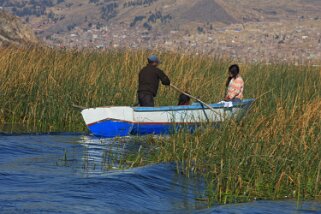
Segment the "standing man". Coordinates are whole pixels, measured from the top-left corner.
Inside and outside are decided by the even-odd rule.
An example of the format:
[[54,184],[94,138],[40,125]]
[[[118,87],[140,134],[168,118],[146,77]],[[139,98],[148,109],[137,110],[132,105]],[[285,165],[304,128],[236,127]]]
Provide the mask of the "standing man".
[[156,97],[159,86],[159,81],[161,81],[163,85],[169,86],[170,84],[170,80],[166,74],[161,70],[158,67],[158,66],[160,62],[157,56],[153,55],[148,58],[148,64],[140,71],[139,76],[138,98],[138,99],[140,106],[149,107],[154,107],[154,97]]

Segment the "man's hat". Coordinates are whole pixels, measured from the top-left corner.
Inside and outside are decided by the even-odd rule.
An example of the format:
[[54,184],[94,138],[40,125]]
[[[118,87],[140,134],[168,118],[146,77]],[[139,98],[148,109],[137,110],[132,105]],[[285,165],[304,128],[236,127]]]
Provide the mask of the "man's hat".
[[150,55],[152,56],[148,57],[148,61],[151,62],[155,62],[160,63],[160,62],[157,56],[155,55]]

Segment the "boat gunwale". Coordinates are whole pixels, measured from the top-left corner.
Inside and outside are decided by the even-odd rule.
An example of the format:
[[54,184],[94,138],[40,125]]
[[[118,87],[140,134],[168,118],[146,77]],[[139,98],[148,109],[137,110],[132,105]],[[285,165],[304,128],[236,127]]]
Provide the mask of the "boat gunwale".
[[[169,106],[149,107],[140,107],[120,106],[108,106],[98,107],[85,109],[83,110],[96,109],[101,109],[116,108],[127,107],[131,108],[135,112],[159,112],[178,111],[185,111],[204,110],[208,110],[209,108],[200,104],[195,104],[197,105],[176,106]],[[245,99],[240,102],[233,102],[233,105],[229,107],[224,105],[224,103],[218,103],[210,104],[211,107],[215,109],[224,109],[241,108],[245,107],[251,104],[256,100],[254,99]]]
[[[133,107],[134,112],[158,112],[177,111],[184,111],[203,110],[208,110],[209,108],[205,106],[199,105],[201,104],[195,104],[197,105],[178,106],[170,106],[150,107]],[[233,105],[230,107],[224,106],[224,103],[220,103],[210,104],[211,107],[215,109],[224,109],[241,108],[247,106],[255,101],[255,99],[244,99],[246,100],[242,100],[242,102],[233,102]]]

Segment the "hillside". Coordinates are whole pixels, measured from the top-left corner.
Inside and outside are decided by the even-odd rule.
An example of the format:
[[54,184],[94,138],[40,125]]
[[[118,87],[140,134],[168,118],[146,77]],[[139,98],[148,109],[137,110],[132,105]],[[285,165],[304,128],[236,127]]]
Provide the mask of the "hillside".
[[0,0],[0,7],[20,17],[25,22],[29,24],[36,33],[38,37],[51,47],[104,49],[111,48],[149,49],[198,54],[218,55],[238,60],[258,62],[259,61],[292,61],[297,64],[305,62],[320,64],[321,54],[321,0],[196,0],[60,0]]
[[80,0],[45,0],[47,1],[35,0],[30,1],[22,0],[1,0],[0,6],[31,23],[40,34],[49,35],[53,33],[61,33],[70,31],[78,26],[85,29],[92,25],[96,25],[101,26],[123,24],[130,28],[138,27],[149,30],[157,29],[161,26],[162,30],[170,30],[195,29],[200,25],[209,24],[220,25],[225,24],[264,21],[270,21],[287,20],[295,18],[299,16],[304,17],[318,17],[321,10],[321,1],[317,0],[279,0],[281,1],[269,0],[264,1],[258,0],[204,0],[200,1],[188,0],[88,0],[84,1]]
[[0,10],[0,46],[5,46],[13,44],[17,45],[24,44],[33,43],[37,42],[37,39],[34,33],[25,25],[18,18],[13,16],[2,10]]

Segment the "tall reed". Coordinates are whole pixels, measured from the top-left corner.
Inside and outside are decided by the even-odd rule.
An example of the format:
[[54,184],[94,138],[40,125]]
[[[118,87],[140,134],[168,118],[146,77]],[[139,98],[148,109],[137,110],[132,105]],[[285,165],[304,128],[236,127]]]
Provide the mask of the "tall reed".
[[[138,72],[146,63],[146,57],[151,53],[144,51],[94,51],[86,50],[82,51],[33,47],[28,49],[0,49],[0,93],[1,111],[0,116],[1,124],[22,124],[27,131],[86,131],[79,113],[73,109],[72,103],[89,107],[109,105],[133,105],[136,101],[137,79]],[[161,67],[168,73],[174,83],[196,94],[203,94],[205,100],[219,100],[222,92],[221,82],[225,76],[226,62],[218,60],[189,56],[183,56],[176,54],[160,54],[163,63]],[[163,105],[176,104],[177,94],[169,89],[163,87],[156,102]]]

